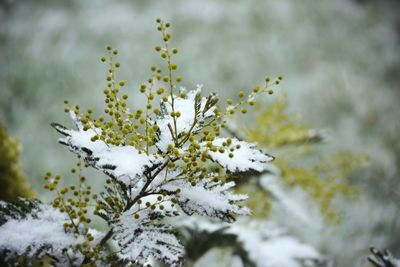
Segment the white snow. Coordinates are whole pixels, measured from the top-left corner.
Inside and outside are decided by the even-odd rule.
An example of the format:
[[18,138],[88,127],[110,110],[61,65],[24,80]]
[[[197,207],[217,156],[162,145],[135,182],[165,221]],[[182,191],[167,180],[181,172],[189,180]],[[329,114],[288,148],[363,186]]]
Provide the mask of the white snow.
[[245,246],[247,251],[249,251],[251,259],[255,262],[258,267],[301,267],[302,265],[298,260],[303,259],[301,260],[316,259],[321,255],[312,247],[308,245],[300,243],[299,241],[292,237],[288,236],[281,236],[268,239],[263,239],[259,232],[243,227],[241,227],[236,233]]
[[[170,266],[178,266],[183,253],[183,248],[182,246],[173,234],[169,233],[172,228],[168,225],[156,226],[151,224],[155,222],[150,218],[153,211],[147,209],[137,212],[139,207],[135,206],[123,214],[118,222],[115,223],[115,234],[114,238],[120,248],[119,253],[119,257],[137,262],[138,264],[143,265],[155,258],[163,261]],[[140,215],[139,219],[135,219],[132,215],[135,211]]]
[[294,215],[298,221],[305,225],[309,225],[313,224],[313,219],[315,225],[315,218],[312,218],[309,213],[311,207],[303,207],[301,201],[299,204],[299,198],[297,194],[295,194],[294,190],[290,190],[284,187],[281,181],[279,181],[279,176],[270,174],[264,174],[260,179],[260,185],[267,191],[276,199],[277,199],[282,206],[287,210],[288,214]]
[[249,253],[250,258],[255,262],[258,267],[302,267],[301,261],[320,259],[321,256],[317,250],[310,245],[302,243],[292,236],[287,235],[282,228],[272,223],[244,219],[244,220],[232,226],[228,231],[237,235],[240,241],[242,241],[245,248]]
[[[107,149],[107,145],[102,141],[98,140],[94,142],[90,140],[92,139],[91,138],[97,135],[96,131],[92,129],[85,131],[82,129],[78,129],[77,131],[71,130],[67,132],[71,135],[68,140],[74,145],[81,148],[81,147],[85,147],[89,149],[94,152],[98,152]],[[102,131],[99,129],[95,129],[99,132]]]
[[[130,185],[133,181],[137,182],[137,178],[141,176],[146,168],[146,167],[150,167],[159,162],[153,155],[147,155],[144,153],[140,153],[134,146],[122,146],[106,145],[103,141],[99,140],[92,142],[91,138],[102,131],[99,129],[90,129],[86,131],[83,130],[78,118],[74,114],[72,118],[76,123],[78,130],[71,130],[65,131],[70,135],[59,139],[60,142],[68,144],[72,152],[80,154],[84,157],[88,157],[91,159],[99,159],[94,164],[95,168],[102,170],[123,182]],[[87,150],[90,150],[92,154],[88,154]]]
[[61,252],[62,248],[66,248],[83,241],[83,237],[80,236],[76,238],[71,234],[64,233],[63,223],[67,220],[67,216],[56,209],[49,205],[42,204],[39,206],[40,210],[37,214],[37,218],[35,218],[30,214],[25,218],[21,220],[12,219],[8,221],[0,227],[0,250],[7,249],[20,255],[26,251],[29,246],[33,252],[45,245],[51,245],[54,251]]
[[247,199],[247,195],[240,195],[234,194],[229,191],[228,190],[234,187],[235,183],[231,182],[223,184],[213,182],[208,179],[197,180],[197,185],[193,186],[186,180],[178,180],[166,184],[161,188],[170,191],[174,191],[179,188],[181,190],[178,196],[178,200],[182,209],[189,215],[195,214],[206,215],[212,217],[217,217],[224,220],[223,214],[232,212],[239,215],[246,215],[250,214],[250,210],[245,207],[238,206],[235,202]]
[[[210,156],[221,165],[228,170],[234,172],[242,172],[250,170],[255,170],[261,172],[267,169],[268,166],[265,163],[272,161],[273,157],[265,154],[257,148],[255,143],[250,143],[237,140],[239,139],[231,138],[232,142],[230,146],[226,148],[224,153],[216,152],[209,151]],[[223,143],[227,141],[227,138],[217,138],[211,143],[218,147],[222,147]],[[230,159],[228,149],[232,148],[236,148],[237,144],[241,147],[232,152],[234,156]],[[206,142],[201,145],[205,146]]]
[[[195,103],[196,95],[200,94],[202,90],[203,85],[197,85],[196,89],[188,92],[186,97],[184,98],[176,96],[174,98],[174,111],[181,113],[180,117],[176,119],[176,128],[178,133],[183,132],[183,131],[187,133],[193,125],[195,118]],[[165,106],[167,114],[162,118],[156,121],[161,130],[160,139],[157,143],[157,147],[163,151],[167,148],[168,144],[173,144],[173,139],[170,132],[168,128],[168,123],[174,129],[174,122],[172,116],[170,115],[172,111],[172,105],[166,102]],[[198,128],[198,123],[204,119],[209,118],[213,116],[214,106],[204,113],[204,115],[200,111],[200,115],[201,116],[197,117],[197,122],[195,126],[192,131],[195,132]],[[206,102],[206,97],[201,98],[200,110],[204,109]],[[169,97],[169,103],[171,100]]]
[[391,260],[393,265],[395,266],[393,267],[400,267],[400,260],[395,258],[392,256]]
[[97,165],[101,166],[109,164],[117,167],[112,171],[113,175],[126,184],[130,183],[131,179],[142,174],[146,167],[150,167],[156,162],[155,158],[151,155],[147,155],[144,153],[139,154],[138,150],[132,146],[125,146],[121,147],[111,147],[94,154],[101,159],[97,162]]
[[[227,234],[233,234],[237,236],[239,241],[242,242],[243,246],[248,253],[251,260],[255,263],[257,267],[302,267],[301,261],[322,259],[320,253],[310,245],[302,243],[295,238],[286,234],[282,228],[274,224],[263,221],[259,221],[252,219],[243,218],[243,220],[240,220],[225,230]],[[226,224],[218,223],[211,223],[208,219],[199,217],[192,217],[175,223],[184,227],[194,228],[202,231],[213,232],[226,227]],[[207,264],[226,266],[221,261],[221,255],[216,253],[215,258],[209,258],[205,263],[198,266],[207,266]]]

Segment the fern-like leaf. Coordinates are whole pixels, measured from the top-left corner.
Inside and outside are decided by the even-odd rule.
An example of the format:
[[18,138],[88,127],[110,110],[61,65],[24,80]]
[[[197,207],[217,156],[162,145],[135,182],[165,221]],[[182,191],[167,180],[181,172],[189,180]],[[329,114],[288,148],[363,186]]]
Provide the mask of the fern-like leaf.
[[[165,216],[172,216],[172,213],[148,210],[139,210],[136,206],[125,213],[120,218],[111,223],[114,228],[114,239],[117,243],[119,247],[119,251],[118,255],[123,259],[139,265],[144,266],[153,258],[163,262],[169,266],[175,267],[181,265],[183,258],[183,248],[173,233],[171,226],[161,223],[161,219]],[[136,214],[137,218],[132,214]]]

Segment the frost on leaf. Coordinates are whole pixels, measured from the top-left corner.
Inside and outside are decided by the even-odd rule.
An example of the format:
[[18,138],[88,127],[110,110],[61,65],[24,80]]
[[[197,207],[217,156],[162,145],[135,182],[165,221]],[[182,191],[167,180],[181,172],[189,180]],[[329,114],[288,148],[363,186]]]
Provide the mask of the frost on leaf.
[[246,215],[250,214],[250,210],[248,208],[237,205],[237,202],[243,201],[247,199],[247,196],[234,194],[228,190],[235,186],[235,182],[231,182],[223,184],[220,182],[214,182],[208,179],[201,179],[194,187],[188,180],[179,180],[173,181],[163,186],[162,189],[171,192],[177,191],[179,188],[180,192],[177,197],[178,203],[184,212],[189,215],[197,214],[205,216],[214,217],[227,222],[233,222],[235,219],[235,215]]
[[78,243],[83,241],[83,237],[79,236],[75,237],[73,233],[66,232],[63,227],[64,222],[68,219],[66,215],[53,208],[52,206],[35,201],[30,201],[21,199],[18,206],[10,203],[0,202],[0,216],[2,224],[0,227],[0,252],[7,259],[22,256],[28,259],[37,259],[46,255],[51,257],[57,267],[63,264],[59,259],[63,258],[67,255],[73,254],[74,261],[79,260],[78,252],[74,251],[73,246]]
[[213,160],[217,162],[226,169],[232,172],[243,172],[252,170],[260,172],[264,171],[267,167],[265,163],[272,161],[274,158],[264,153],[258,149],[254,143],[250,143],[246,142],[233,138],[217,138],[211,143],[215,146],[220,147],[226,147],[226,150],[234,149],[232,158],[229,155],[228,150],[221,154],[219,151],[213,152],[212,151],[208,152]]
[[154,157],[154,156],[141,153],[133,146],[116,146],[108,144],[100,140],[92,141],[91,138],[99,134],[102,130],[97,128],[84,130],[79,118],[71,111],[71,116],[76,126],[77,130],[70,130],[58,124],[53,123],[52,126],[65,137],[59,139],[59,143],[66,145],[70,150],[83,158],[88,164],[123,183],[127,185],[135,184],[138,180],[143,179],[143,173],[149,168],[160,163]]
[[[141,210],[136,206],[127,211],[117,220],[112,223],[114,230],[114,239],[117,243],[119,247],[119,257],[132,262],[141,266],[145,266],[150,260],[155,259],[163,262],[169,266],[180,266],[183,259],[183,247],[172,232],[172,227],[159,221],[165,216],[169,216],[174,215],[167,212],[154,211],[146,209]],[[135,218],[134,214],[139,217]]]

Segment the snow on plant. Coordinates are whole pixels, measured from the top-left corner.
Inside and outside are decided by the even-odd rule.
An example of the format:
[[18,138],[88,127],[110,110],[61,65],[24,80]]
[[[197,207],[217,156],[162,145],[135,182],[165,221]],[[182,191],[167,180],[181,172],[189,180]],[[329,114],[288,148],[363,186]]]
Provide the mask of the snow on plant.
[[[186,258],[196,263],[196,266],[202,266],[215,265],[216,261],[221,266],[232,266],[230,265],[249,267],[297,267],[306,266],[310,267],[323,266],[330,266],[329,264],[316,249],[309,245],[302,243],[275,223],[259,220],[250,220],[248,218],[243,218],[233,225],[228,227],[219,223],[211,222],[205,218],[194,218],[192,217],[180,222],[180,227],[187,252]],[[236,258],[240,258],[241,264],[236,265],[232,263]]]
[[[185,237],[184,244],[186,251],[186,259],[196,262],[196,266],[206,266],[216,262],[220,265],[230,266],[239,257],[243,266],[250,266],[269,267],[332,266],[332,261],[310,245],[299,241],[290,225],[290,221],[296,221],[296,225],[304,231],[303,226],[311,226],[315,217],[311,216],[310,208],[313,203],[318,204],[327,224],[339,224],[340,210],[333,200],[341,195],[350,199],[357,196],[357,189],[350,181],[351,174],[363,164],[365,156],[347,151],[341,151],[336,154],[321,156],[321,152],[317,150],[323,143],[325,139],[323,133],[309,128],[305,125],[295,116],[287,113],[287,102],[285,98],[281,98],[266,107],[260,103],[256,104],[254,118],[250,123],[230,123],[227,128],[233,136],[256,142],[260,146],[272,151],[280,156],[273,163],[269,163],[269,168],[259,173],[251,172],[241,173],[237,178],[231,177],[236,182],[235,193],[246,193],[252,196],[246,200],[245,205],[252,209],[252,215],[242,218],[236,223],[230,227],[220,223],[192,217],[188,220],[184,220],[179,228]],[[272,209],[272,214],[278,210],[284,214],[282,219],[275,215],[269,216]],[[305,193],[304,197],[311,198],[312,204],[297,191],[300,187]],[[310,161],[315,155],[319,158]]]
[[[146,100],[144,109],[130,109],[127,102],[128,94],[125,81],[117,79],[116,72],[121,63],[115,61],[117,50],[107,45],[108,54],[100,60],[108,64],[107,85],[103,91],[106,105],[103,115],[96,116],[91,108],[84,113],[78,105],[72,107],[67,100],[65,111],[70,114],[75,127],[71,130],[57,123],[51,124],[62,136],[58,141],[78,156],[77,168],[70,170],[78,178],[79,184],[63,187],[59,186],[61,177],[48,172],[45,176],[45,188],[56,193],[54,201],[49,205],[21,200],[32,207],[21,213],[20,204],[1,203],[0,250],[11,261],[17,258],[41,258],[45,256],[55,265],[99,266],[114,263],[122,266],[131,264],[145,266],[154,261],[160,261],[170,266],[181,266],[184,249],[174,233],[174,228],[165,221],[165,217],[177,217],[183,212],[189,215],[197,214],[218,219],[225,222],[233,222],[237,216],[250,214],[250,210],[239,203],[248,197],[232,193],[235,182],[228,182],[231,176],[248,171],[264,171],[272,157],[257,149],[256,145],[222,135],[229,116],[238,112],[245,114],[248,106],[253,106],[257,96],[263,93],[272,94],[271,86],[280,83],[281,76],[273,81],[266,77],[264,87],[255,86],[248,95],[240,90],[238,102],[228,99],[226,108],[217,107],[219,100],[216,94],[202,95],[202,86],[198,85],[195,90],[188,91],[179,85],[183,78],[174,74],[178,67],[173,60],[179,49],[170,47],[170,24],[157,19],[157,28],[162,34],[162,44],[154,48],[166,62],[166,68],[152,66],[150,78],[138,88]],[[94,194],[83,173],[85,167],[91,167],[101,171],[108,176],[102,193]],[[109,227],[103,232],[94,231],[91,213],[102,218]],[[51,235],[43,235],[50,230]]]
[[368,256],[368,260],[373,266],[378,267],[400,267],[400,259],[395,258],[391,253],[390,251],[386,249],[382,251],[374,247],[370,247],[371,256]]

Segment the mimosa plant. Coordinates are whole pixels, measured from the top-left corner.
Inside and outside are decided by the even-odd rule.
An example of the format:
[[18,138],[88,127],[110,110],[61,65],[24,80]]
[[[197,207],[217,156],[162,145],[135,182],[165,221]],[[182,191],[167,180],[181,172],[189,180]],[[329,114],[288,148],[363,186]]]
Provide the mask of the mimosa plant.
[[[71,130],[57,123],[51,124],[63,137],[58,141],[78,156],[78,163],[70,172],[77,177],[78,184],[60,187],[61,176],[49,172],[44,176],[46,189],[55,193],[55,199],[48,205],[39,201],[22,199],[17,203],[1,202],[0,250],[10,263],[21,257],[28,260],[46,258],[55,266],[122,266],[129,265],[148,266],[154,261],[159,261],[171,266],[181,266],[185,250],[174,233],[174,227],[166,222],[166,218],[180,216],[182,212],[188,215],[198,214],[230,223],[238,216],[250,214],[250,210],[240,204],[247,196],[233,193],[234,182],[229,182],[231,176],[250,171],[262,172],[273,158],[257,148],[255,144],[223,136],[228,117],[237,112],[246,113],[248,107],[253,106],[258,96],[264,93],[272,94],[271,86],[279,84],[281,77],[271,81],[268,77],[263,86],[253,88],[249,94],[239,91],[239,101],[227,100],[226,107],[218,107],[219,100],[216,94],[201,96],[202,86],[198,85],[194,91],[179,86],[183,78],[175,74],[178,67],[173,61],[179,49],[171,47],[170,23],[157,19],[157,29],[162,34],[162,44],[154,48],[165,62],[165,67],[152,66],[150,78],[137,89],[147,98],[143,109],[130,109],[128,102],[129,85],[117,77],[117,71],[121,64],[115,60],[119,51],[107,45],[107,56],[100,59],[108,65],[107,84],[103,91],[106,105],[103,113],[97,116],[92,109],[83,110],[78,106],[65,101],[65,110],[72,118],[75,127]],[[101,194],[92,193],[91,180],[85,177],[83,170],[88,167],[94,168],[109,176]],[[92,216],[99,216],[106,222],[108,229],[103,232],[92,228]]]

